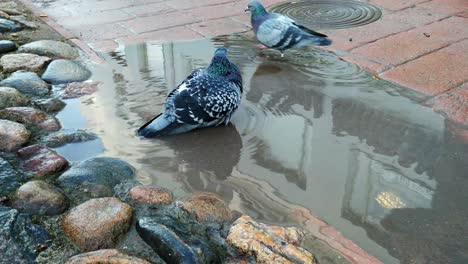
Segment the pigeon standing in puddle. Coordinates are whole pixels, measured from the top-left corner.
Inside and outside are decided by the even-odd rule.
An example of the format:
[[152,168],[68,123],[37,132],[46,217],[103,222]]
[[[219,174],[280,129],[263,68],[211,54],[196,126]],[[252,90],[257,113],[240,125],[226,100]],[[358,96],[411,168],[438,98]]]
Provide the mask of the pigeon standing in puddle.
[[262,44],[269,48],[276,49],[280,51],[283,58],[283,51],[293,48],[298,48],[311,45],[326,46],[331,44],[331,40],[327,39],[326,35],[314,31],[283,15],[275,13],[268,13],[263,6],[258,0],[250,1],[246,10],[251,12],[251,23],[257,39]]
[[154,137],[179,134],[187,132],[198,128],[228,124],[232,115],[237,109],[240,104],[243,88],[241,75],[237,66],[230,62],[227,57],[227,50],[224,48],[218,48],[215,52],[209,67],[195,70],[176,88],[168,95],[164,108],[164,112],[154,118],[138,129],[137,133],[141,136],[148,137]]

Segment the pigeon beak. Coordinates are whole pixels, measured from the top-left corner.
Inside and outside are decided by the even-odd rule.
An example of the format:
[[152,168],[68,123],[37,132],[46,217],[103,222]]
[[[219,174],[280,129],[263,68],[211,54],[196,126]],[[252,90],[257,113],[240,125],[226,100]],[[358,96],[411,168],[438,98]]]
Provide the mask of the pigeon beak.
[[248,12],[249,10],[249,8],[248,8],[244,10],[244,12]]

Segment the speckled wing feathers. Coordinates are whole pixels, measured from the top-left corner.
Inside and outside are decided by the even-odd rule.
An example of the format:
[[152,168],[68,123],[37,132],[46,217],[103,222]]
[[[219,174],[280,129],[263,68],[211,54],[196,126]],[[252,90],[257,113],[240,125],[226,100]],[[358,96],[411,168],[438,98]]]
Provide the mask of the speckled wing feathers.
[[165,114],[169,118],[179,123],[192,124],[198,124],[204,126],[229,122],[230,116],[237,108],[240,103],[241,94],[239,89],[236,85],[225,78],[207,73],[205,70],[200,69],[195,71],[175,89],[170,94],[166,103],[166,109]]

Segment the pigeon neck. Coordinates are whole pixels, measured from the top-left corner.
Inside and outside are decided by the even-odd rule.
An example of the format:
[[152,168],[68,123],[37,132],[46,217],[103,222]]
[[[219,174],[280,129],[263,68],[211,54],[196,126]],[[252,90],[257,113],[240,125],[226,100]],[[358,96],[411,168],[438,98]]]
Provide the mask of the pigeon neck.
[[252,18],[255,19],[259,18],[267,14],[267,12],[263,6],[257,6],[252,12]]
[[267,14],[266,10],[262,7],[256,9],[252,13],[251,18],[251,22],[254,29],[254,31],[256,31],[260,24],[267,19],[268,12]]
[[216,56],[215,56],[212,61],[208,68],[207,67],[208,72],[219,75],[225,75],[228,73],[230,65],[229,61],[225,58],[223,56],[223,58]]

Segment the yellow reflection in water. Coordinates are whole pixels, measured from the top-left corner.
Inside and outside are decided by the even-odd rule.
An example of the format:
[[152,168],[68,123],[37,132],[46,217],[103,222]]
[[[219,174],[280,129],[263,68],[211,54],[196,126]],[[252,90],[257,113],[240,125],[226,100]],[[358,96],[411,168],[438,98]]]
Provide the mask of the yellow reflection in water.
[[390,192],[382,192],[377,195],[376,200],[383,208],[391,209],[402,208],[406,207],[406,204],[396,195]]

